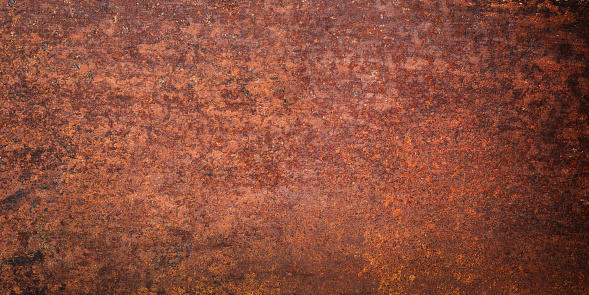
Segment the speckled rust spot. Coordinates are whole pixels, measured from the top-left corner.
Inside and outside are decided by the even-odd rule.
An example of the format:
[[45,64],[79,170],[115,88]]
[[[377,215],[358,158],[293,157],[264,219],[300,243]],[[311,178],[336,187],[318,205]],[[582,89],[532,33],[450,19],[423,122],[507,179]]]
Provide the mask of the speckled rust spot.
[[0,294],[588,294],[589,170],[589,65],[588,1],[315,1],[50,1],[0,1]]

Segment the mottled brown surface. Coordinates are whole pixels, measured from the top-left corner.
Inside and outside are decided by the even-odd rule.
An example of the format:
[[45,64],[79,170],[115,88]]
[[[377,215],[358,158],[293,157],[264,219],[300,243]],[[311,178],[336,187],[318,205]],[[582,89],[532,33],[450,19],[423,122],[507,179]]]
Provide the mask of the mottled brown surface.
[[58,1],[0,0],[0,294],[589,294],[589,63],[586,1],[296,1]]

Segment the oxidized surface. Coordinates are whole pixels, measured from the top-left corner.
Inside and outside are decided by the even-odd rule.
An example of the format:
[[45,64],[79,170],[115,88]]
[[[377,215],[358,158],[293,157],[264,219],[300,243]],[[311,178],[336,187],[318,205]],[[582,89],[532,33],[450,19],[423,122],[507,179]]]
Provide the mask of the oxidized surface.
[[588,293],[589,137],[589,86],[587,2],[563,1],[289,1],[45,1],[3,0],[0,9],[0,294],[579,294]]

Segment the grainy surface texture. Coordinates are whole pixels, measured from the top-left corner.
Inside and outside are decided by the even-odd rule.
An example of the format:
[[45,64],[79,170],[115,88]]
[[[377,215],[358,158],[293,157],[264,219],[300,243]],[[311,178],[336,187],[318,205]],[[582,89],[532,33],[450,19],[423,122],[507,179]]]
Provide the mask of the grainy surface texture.
[[48,1],[0,0],[0,294],[589,294],[589,63],[588,1],[317,1],[145,1]]

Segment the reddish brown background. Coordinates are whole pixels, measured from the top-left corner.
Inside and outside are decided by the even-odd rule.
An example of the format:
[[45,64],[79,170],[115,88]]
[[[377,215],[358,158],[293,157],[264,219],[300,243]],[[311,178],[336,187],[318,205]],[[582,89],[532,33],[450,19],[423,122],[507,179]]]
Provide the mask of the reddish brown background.
[[0,294],[588,294],[589,138],[589,61],[586,1],[317,1],[69,1],[0,0],[0,221]]

